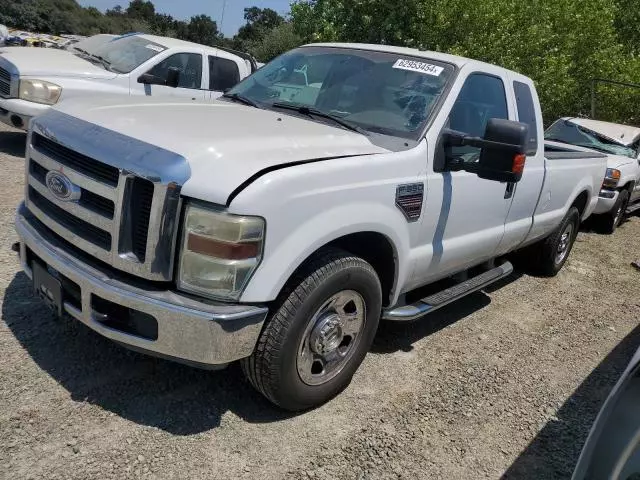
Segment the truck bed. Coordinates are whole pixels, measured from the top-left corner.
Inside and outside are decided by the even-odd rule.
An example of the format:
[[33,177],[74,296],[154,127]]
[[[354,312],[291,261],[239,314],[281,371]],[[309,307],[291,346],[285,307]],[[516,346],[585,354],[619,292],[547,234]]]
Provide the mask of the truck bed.
[[607,167],[607,156],[597,152],[587,151],[568,145],[555,142],[545,142],[545,166],[544,181],[534,215],[533,226],[529,240],[537,239],[559,224],[571,204],[578,199],[583,192],[587,193],[587,202],[582,211],[582,220],[590,216],[596,206],[598,195]]

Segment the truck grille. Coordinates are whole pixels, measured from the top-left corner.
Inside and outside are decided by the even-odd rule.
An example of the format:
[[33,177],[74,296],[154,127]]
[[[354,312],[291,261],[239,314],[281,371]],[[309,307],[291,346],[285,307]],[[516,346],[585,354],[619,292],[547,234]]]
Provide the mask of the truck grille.
[[119,181],[120,173],[118,169],[109,165],[104,164],[61,145],[39,134],[34,134],[33,139],[33,146],[46,155],[56,159],[61,164],[100,182],[106,183],[112,187],[117,187]]
[[111,250],[112,239],[110,234],[99,228],[95,227],[89,223],[78,218],[50,201],[37,191],[33,187],[29,186],[28,193],[30,201],[40,210],[50,218],[68,230],[73,232],[83,239],[99,247],[104,250]]
[[[113,201],[104,198],[86,189],[81,189],[81,197],[78,203],[89,210],[91,210],[109,219],[114,219],[115,205]],[[49,171],[33,160],[30,160],[29,165],[29,172],[32,178],[36,179],[42,186],[46,186],[46,176]]]
[[[173,273],[173,257],[175,246],[176,221],[166,222],[171,219],[177,219],[179,212],[179,189],[175,185],[167,186],[98,160],[59,143],[55,137],[48,138],[33,130],[28,152],[26,203],[32,214],[54,233],[95,258],[128,273],[134,274],[146,279],[164,281],[170,280]],[[47,176],[50,171],[60,172],[70,181],[79,197],[72,201],[61,200],[47,185]]]
[[11,93],[11,76],[8,71],[1,67],[0,68],[0,96],[9,97]]
[[138,178],[133,179],[133,190],[137,192],[134,198],[132,195],[132,202],[130,206],[132,221],[134,228],[132,250],[134,254],[144,262],[145,261],[148,239],[147,235],[151,213],[153,194],[153,184]]

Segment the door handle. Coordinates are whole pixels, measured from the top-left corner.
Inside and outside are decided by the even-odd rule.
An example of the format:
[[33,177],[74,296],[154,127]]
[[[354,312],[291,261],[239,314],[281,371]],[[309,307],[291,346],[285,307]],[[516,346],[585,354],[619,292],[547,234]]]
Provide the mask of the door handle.
[[516,187],[516,183],[514,182],[508,182],[506,188],[504,196],[504,199],[508,199],[512,198],[513,195]]

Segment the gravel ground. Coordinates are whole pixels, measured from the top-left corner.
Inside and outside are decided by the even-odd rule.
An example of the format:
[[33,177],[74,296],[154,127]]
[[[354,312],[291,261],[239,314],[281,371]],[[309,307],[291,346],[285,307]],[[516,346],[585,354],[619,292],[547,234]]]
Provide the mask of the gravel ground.
[[0,298],[2,305],[0,333],[0,477],[9,479],[170,478],[352,479],[475,478],[568,478],[593,420],[616,379],[640,343],[640,275],[629,263],[640,256],[640,218],[633,218],[611,237],[583,231],[565,269],[554,280],[515,275],[486,293],[477,293],[413,325],[383,324],[371,351],[348,389],[328,405],[297,417],[276,410],[249,387],[237,366],[213,374],[126,351],[73,321],[56,321],[34,297],[10,245],[17,240],[12,228],[14,209],[23,195],[23,133],[0,130],[0,159],[4,192],[0,205]]

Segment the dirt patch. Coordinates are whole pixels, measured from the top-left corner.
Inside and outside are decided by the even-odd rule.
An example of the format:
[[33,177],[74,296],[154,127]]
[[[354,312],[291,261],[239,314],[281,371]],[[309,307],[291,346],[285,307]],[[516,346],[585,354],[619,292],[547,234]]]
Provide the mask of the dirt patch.
[[55,320],[34,296],[10,245],[18,239],[13,231],[13,213],[23,195],[24,161],[20,156],[25,140],[24,133],[2,131],[0,126],[0,158],[4,194],[0,202],[0,294],[2,305],[0,336],[0,477],[49,479],[126,478],[396,479],[401,478],[568,478],[597,411],[640,342],[640,274],[629,264],[640,257],[640,218],[633,218],[611,237],[582,232],[567,265],[557,278],[545,280],[517,274],[485,293],[477,293],[417,323],[405,325],[382,324],[373,348],[347,391],[326,406],[295,417],[275,409],[247,385],[236,366],[213,374],[126,351],[75,322]]

